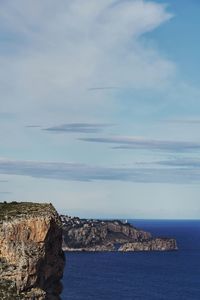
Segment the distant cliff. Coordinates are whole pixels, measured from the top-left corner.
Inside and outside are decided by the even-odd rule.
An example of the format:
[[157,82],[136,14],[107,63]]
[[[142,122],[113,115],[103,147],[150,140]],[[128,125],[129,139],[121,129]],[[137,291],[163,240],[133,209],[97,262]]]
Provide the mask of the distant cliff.
[[41,300],[45,299],[52,300],[58,300],[62,289],[60,279],[62,278],[64,266],[64,256],[61,248],[62,242],[62,228],[60,218],[54,208],[51,204],[19,203],[15,203],[5,204],[0,203],[0,299],[28,299]]
[[174,239],[160,238],[153,238],[151,233],[135,228],[131,224],[123,222],[119,220],[102,220],[84,219],[80,219],[77,217],[72,218],[67,216],[61,216],[62,221],[63,225],[63,250],[66,251],[135,251],[154,251],[152,250],[163,251],[176,250],[177,248],[176,242]]
[[136,242],[126,243],[120,246],[119,251],[125,252],[134,251],[168,251],[177,250],[177,244],[175,239],[165,238],[155,238],[153,239],[148,240],[150,241],[140,242]]

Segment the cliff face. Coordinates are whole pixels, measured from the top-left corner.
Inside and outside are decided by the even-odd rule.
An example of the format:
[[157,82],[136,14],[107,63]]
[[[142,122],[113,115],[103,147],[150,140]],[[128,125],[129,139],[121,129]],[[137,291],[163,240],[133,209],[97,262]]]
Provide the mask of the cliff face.
[[81,251],[114,251],[121,244],[133,241],[145,241],[151,239],[151,234],[142,230],[137,229],[128,223],[126,224],[118,220],[109,221],[93,220],[88,220],[76,218],[73,218],[62,216],[63,228],[63,249],[66,251],[74,251],[72,250]]
[[9,204],[0,204],[0,293],[0,299],[33,299],[37,300],[47,299],[58,300],[62,288],[60,282],[63,274],[64,264],[64,256],[61,248],[62,242],[62,228],[60,219],[56,211],[51,204],[19,203],[13,203]]
[[151,240],[143,242],[135,242],[123,244],[119,249],[119,251],[123,252],[136,251],[168,251],[177,250],[177,244],[175,239],[160,238],[156,238]]

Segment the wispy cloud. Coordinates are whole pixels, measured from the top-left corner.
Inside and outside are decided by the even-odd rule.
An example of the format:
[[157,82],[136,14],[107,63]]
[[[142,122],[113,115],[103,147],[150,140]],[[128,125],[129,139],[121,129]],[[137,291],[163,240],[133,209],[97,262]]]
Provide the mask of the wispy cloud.
[[165,160],[157,162],[156,163],[156,164],[164,166],[175,167],[189,168],[200,169],[200,159],[192,158],[175,158],[177,159]]
[[27,125],[24,127],[31,128],[41,128],[43,126],[39,125]]
[[101,131],[105,128],[110,126],[114,126],[111,124],[106,124],[88,123],[67,123],[69,124],[64,124],[56,126],[45,128],[41,129],[49,132],[58,133],[97,133]]
[[126,181],[138,183],[162,183],[185,184],[192,184],[200,182],[200,170],[189,166],[185,169],[181,168],[158,168],[154,167],[146,168],[139,168],[138,166],[130,168],[108,167],[92,166],[83,164],[50,162],[26,161],[15,161],[0,159],[0,174],[28,176],[38,178],[62,180],[73,181],[83,181],[87,182],[92,181]]
[[167,151],[174,152],[195,151],[199,151],[200,149],[200,142],[178,141],[166,140],[162,140],[150,139],[139,137],[133,137],[119,136],[121,137],[115,136],[117,137],[100,138],[102,137],[88,138],[79,138],[79,141],[80,140],[93,143],[102,143],[114,145],[118,145],[112,148],[117,149],[133,149],[131,150],[138,149],[152,150]]
[[155,89],[166,85],[175,72],[175,67],[174,63],[166,59],[153,47],[145,45],[140,41],[140,37],[158,27],[172,18],[165,5],[154,2],[136,0],[132,1],[126,0],[122,1],[112,0],[84,0],[84,6],[82,0],[51,1],[45,0],[20,0],[16,1],[2,1],[0,15],[0,32],[2,36],[6,36],[6,40],[2,40],[0,55],[1,70],[0,75],[1,94],[4,101],[5,110],[28,114],[27,119],[33,120],[36,115],[42,120],[45,115],[58,113],[70,117],[72,113],[80,114],[86,117],[99,113],[99,109],[106,108],[112,112],[112,105],[108,105],[113,99],[109,96],[103,96],[98,93],[88,93],[88,87],[95,87],[92,89],[109,89],[123,86],[140,89],[148,88]]

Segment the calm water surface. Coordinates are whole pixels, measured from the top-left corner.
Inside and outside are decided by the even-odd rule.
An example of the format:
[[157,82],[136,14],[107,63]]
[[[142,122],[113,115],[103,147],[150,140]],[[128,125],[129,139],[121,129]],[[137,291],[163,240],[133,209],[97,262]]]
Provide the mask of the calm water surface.
[[64,289],[62,296],[62,300],[163,300],[200,300],[200,221],[153,221],[141,220],[131,221],[134,225],[145,230],[149,230],[152,234],[161,236],[176,237],[180,251],[174,252],[146,252],[124,253],[67,253],[66,256],[67,263],[63,281]]

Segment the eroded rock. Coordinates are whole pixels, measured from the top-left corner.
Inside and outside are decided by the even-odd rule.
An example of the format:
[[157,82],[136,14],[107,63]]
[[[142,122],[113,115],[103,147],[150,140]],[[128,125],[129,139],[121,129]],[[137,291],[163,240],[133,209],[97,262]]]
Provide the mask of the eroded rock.
[[41,300],[45,299],[54,300],[58,300],[62,289],[60,281],[63,275],[64,263],[64,255],[62,251],[62,227],[59,215],[51,204],[21,203],[0,204],[0,205],[0,299],[30,299]]

